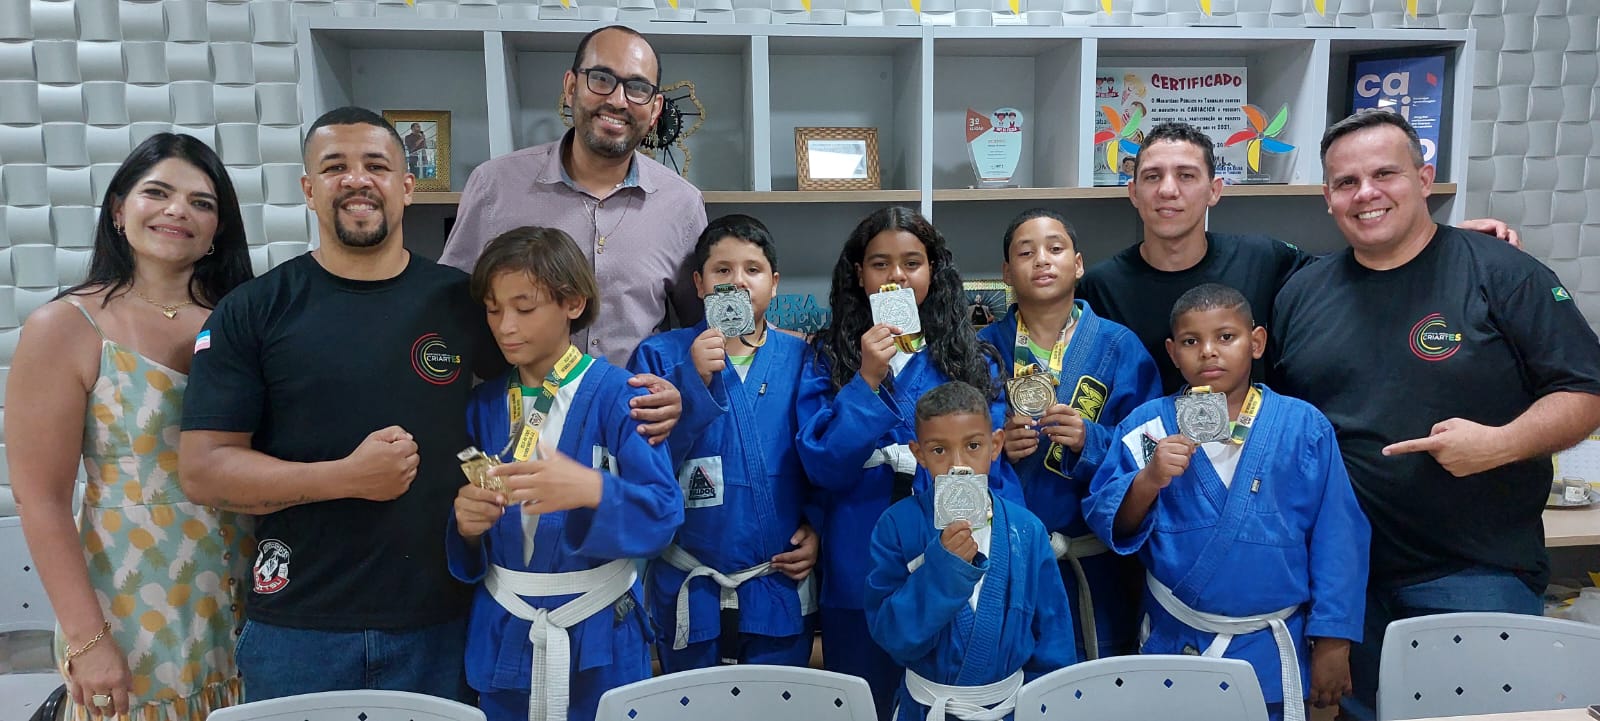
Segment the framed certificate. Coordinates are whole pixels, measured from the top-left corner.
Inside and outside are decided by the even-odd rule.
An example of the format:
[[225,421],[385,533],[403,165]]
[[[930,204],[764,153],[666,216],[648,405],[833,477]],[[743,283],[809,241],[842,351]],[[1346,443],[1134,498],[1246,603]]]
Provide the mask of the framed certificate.
[[798,190],[876,190],[880,188],[877,134],[876,128],[822,127],[796,127],[795,132]]

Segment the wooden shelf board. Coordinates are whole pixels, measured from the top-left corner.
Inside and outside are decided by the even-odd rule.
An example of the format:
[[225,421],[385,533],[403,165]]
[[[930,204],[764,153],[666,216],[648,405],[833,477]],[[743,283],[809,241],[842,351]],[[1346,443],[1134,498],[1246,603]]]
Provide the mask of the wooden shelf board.
[[703,191],[704,199],[707,204],[724,203],[844,203],[855,202],[870,203],[903,202],[915,203],[921,200],[920,190],[879,190],[875,191]]
[[461,192],[414,192],[412,200],[414,205],[452,205],[459,204],[461,197]]

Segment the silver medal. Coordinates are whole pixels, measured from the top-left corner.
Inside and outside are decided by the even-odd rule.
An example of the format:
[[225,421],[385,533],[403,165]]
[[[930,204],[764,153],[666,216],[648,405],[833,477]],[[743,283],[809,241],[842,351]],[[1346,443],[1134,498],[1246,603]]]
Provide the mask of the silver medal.
[[1054,379],[1051,374],[1036,370],[1032,372],[1025,372],[1005,381],[1008,402],[1012,409],[1019,414],[1036,419],[1043,417],[1056,400]]
[[1180,395],[1175,399],[1177,422],[1180,433],[1197,443],[1216,442],[1226,440],[1230,437],[1227,401],[1225,394],[1218,392],[1203,392]]
[[934,526],[941,530],[958,520],[966,520],[974,528],[982,527],[988,521],[989,499],[986,474],[973,474],[970,468],[956,466],[949,472],[934,479]]
[[732,284],[718,284],[713,292],[704,298],[705,316],[709,325],[719,330],[724,337],[736,337],[755,332],[755,322],[753,306],[748,289],[734,287]]
[[874,324],[887,324],[898,328],[901,335],[914,335],[922,332],[914,291],[910,288],[901,288],[892,284],[884,287],[889,289],[870,295],[869,299]]

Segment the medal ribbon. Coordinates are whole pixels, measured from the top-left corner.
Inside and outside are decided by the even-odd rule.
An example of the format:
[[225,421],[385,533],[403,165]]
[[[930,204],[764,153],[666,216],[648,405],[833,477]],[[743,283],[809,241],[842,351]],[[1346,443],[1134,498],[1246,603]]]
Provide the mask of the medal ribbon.
[[896,346],[899,351],[913,354],[922,350],[925,346],[926,342],[921,333],[893,337]]
[[[1241,445],[1245,443],[1249,435],[1255,419],[1259,411],[1262,400],[1262,394],[1256,386],[1251,385],[1237,420],[1230,422],[1230,437],[1226,442],[1235,445]],[[1188,393],[1205,393],[1212,392],[1210,386],[1192,387]]]
[[[1030,364],[1042,366],[1029,347],[1030,337],[1020,311],[1017,315],[1017,330],[1015,339],[1014,362],[1014,375],[1021,375]],[[1066,344],[1066,333],[1075,323],[1069,322],[1063,326],[1049,355],[1047,368],[1054,375],[1059,376],[1063,366]],[[1075,305],[1071,318],[1076,319],[1079,312]]]
[[[519,376],[514,374],[509,381],[507,395],[510,423],[513,430],[522,422],[522,428],[513,452],[513,461],[526,461],[531,457],[540,433],[540,428],[560,388],[570,383],[589,366],[593,358],[579,351],[577,346],[570,345],[538,388],[528,388],[521,385]],[[531,422],[524,423],[523,395],[527,391],[533,398],[533,409],[537,414]]]

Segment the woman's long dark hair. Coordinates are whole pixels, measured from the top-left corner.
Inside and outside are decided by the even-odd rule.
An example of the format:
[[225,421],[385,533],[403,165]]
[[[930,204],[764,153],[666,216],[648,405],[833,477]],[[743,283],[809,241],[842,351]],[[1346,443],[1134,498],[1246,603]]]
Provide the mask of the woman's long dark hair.
[[834,269],[829,300],[832,314],[830,325],[817,333],[812,343],[819,358],[827,361],[834,390],[848,384],[861,368],[860,338],[872,324],[871,309],[856,266],[862,264],[869,241],[884,231],[902,230],[916,236],[924,245],[931,269],[929,288],[919,310],[924,339],[934,365],[950,379],[966,382],[995,398],[999,389],[985,362],[985,356],[999,357],[990,344],[979,341],[970,323],[961,279],[945,239],[929,221],[906,207],[886,207],[871,214],[857,225],[843,248]]
[[108,289],[101,306],[132,286],[135,262],[129,241],[115,228],[115,208],[129,193],[134,185],[159,163],[172,157],[192,164],[208,176],[216,191],[219,222],[213,240],[213,251],[196,261],[189,289],[190,299],[202,307],[211,308],[229,291],[253,277],[244,226],[236,192],[224,165],[214,151],[197,138],[185,134],[159,133],[148,138],[134,149],[112,177],[102,202],[89,269],[85,281],[62,292],[57,297],[88,294],[103,288]]

